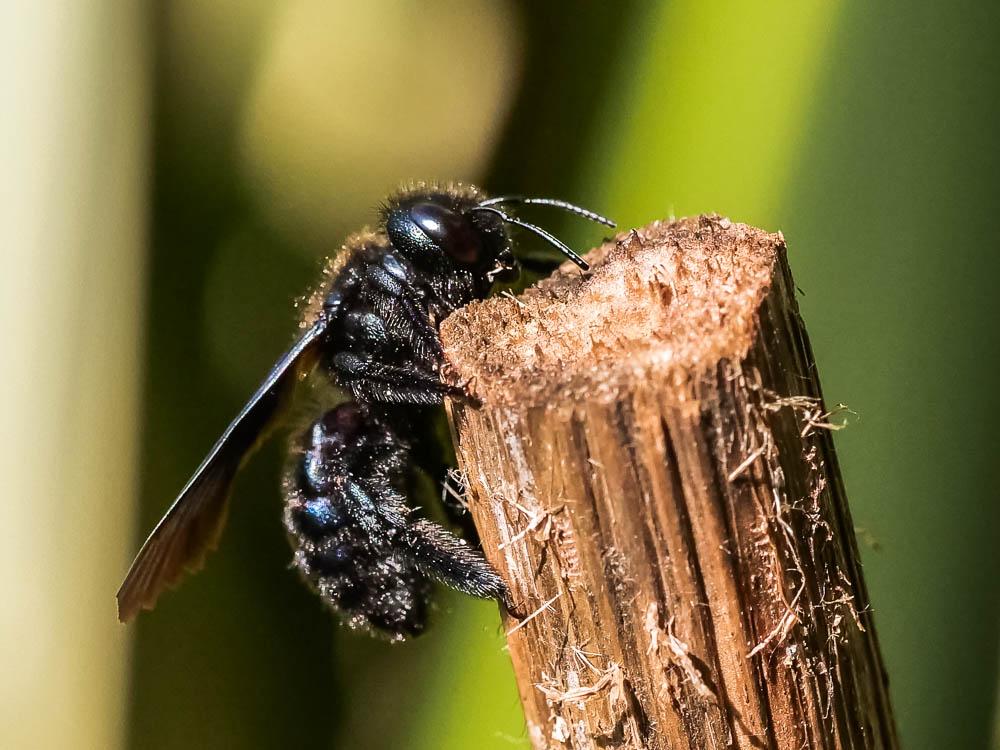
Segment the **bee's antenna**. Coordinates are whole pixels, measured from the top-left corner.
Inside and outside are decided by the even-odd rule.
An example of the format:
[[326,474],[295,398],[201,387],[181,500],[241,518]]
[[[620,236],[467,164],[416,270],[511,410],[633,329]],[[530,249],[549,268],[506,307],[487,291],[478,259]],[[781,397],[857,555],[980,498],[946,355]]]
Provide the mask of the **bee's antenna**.
[[481,203],[468,210],[493,213],[499,216],[504,222],[524,228],[541,237],[558,249],[584,271],[589,270],[589,264],[578,254],[557,238],[542,228],[511,216],[491,205]]
[[481,201],[478,205],[484,207],[496,206],[504,204],[537,205],[549,206],[561,209],[581,217],[613,228],[617,226],[615,222],[597,213],[562,200],[546,198],[528,198],[521,196],[500,196]]

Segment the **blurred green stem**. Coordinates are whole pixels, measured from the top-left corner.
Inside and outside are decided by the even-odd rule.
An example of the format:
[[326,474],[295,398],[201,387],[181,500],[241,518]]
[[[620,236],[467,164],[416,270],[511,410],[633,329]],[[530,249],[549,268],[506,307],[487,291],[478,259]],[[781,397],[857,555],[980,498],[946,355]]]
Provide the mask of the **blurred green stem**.
[[0,664],[0,748],[117,748],[124,736],[126,635],[115,619],[114,591],[130,552],[137,444],[138,362],[144,256],[147,68],[143,44],[144,12],[137,1],[97,0],[52,8],[49,4],[8,3],[0,14],[0,84],[6,110],[0,121],[1,244],[4,272],[0,277],[0,370],[5,374],[0,396],[0,476],[5,482],[0,517],[4,538],[0,548]]

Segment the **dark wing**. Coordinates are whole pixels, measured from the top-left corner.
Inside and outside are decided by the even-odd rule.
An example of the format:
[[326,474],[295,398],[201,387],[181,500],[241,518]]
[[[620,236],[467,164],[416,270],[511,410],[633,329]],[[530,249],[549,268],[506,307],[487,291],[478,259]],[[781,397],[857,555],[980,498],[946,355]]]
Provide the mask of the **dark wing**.
[[200,568],[208,552],[215,548],[225,520],[230,486],[239,467],[274,422],[292,387],[301,374],[310,371],[318,361],[319,345],[327,323],[322,319],[313,325],[275,365],[267,377],[213,447],[141,548],[117,594],[119,621],[128,622],[142,609],[152,609],[161,593],[178,582],[186,571],[194,571]]

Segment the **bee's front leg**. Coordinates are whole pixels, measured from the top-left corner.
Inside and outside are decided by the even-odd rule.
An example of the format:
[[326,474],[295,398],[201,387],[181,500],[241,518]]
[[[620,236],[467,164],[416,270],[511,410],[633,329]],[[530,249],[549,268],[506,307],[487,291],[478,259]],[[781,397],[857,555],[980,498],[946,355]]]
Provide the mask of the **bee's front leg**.
[[408,404],[417,405],[441,405],[445,396],[467,401],[468,395],[463,387],[443,382],[437,372],[414,362],[395,363],[381,360],[372,355],[361,355],[350,352],[341,352],[333,356],[332,363],[339,384],[348,389],[357,400],[364,403]]

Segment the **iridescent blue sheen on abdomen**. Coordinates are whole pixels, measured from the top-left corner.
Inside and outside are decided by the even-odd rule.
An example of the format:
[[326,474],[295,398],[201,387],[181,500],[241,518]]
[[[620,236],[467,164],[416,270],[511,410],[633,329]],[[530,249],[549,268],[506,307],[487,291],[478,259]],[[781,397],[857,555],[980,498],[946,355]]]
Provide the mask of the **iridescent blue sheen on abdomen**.
[[352,628],[366,630],[398,640],[420,633],[425,628],[429,582],[408,559],[397,554],[394,542],[406,517],[399,485],[403,480],[405,449],[388,429],[351,402],[327,412],[297,439],[283,484],[285,503],[284,520],[294,551],[294,564],[332,609]]

